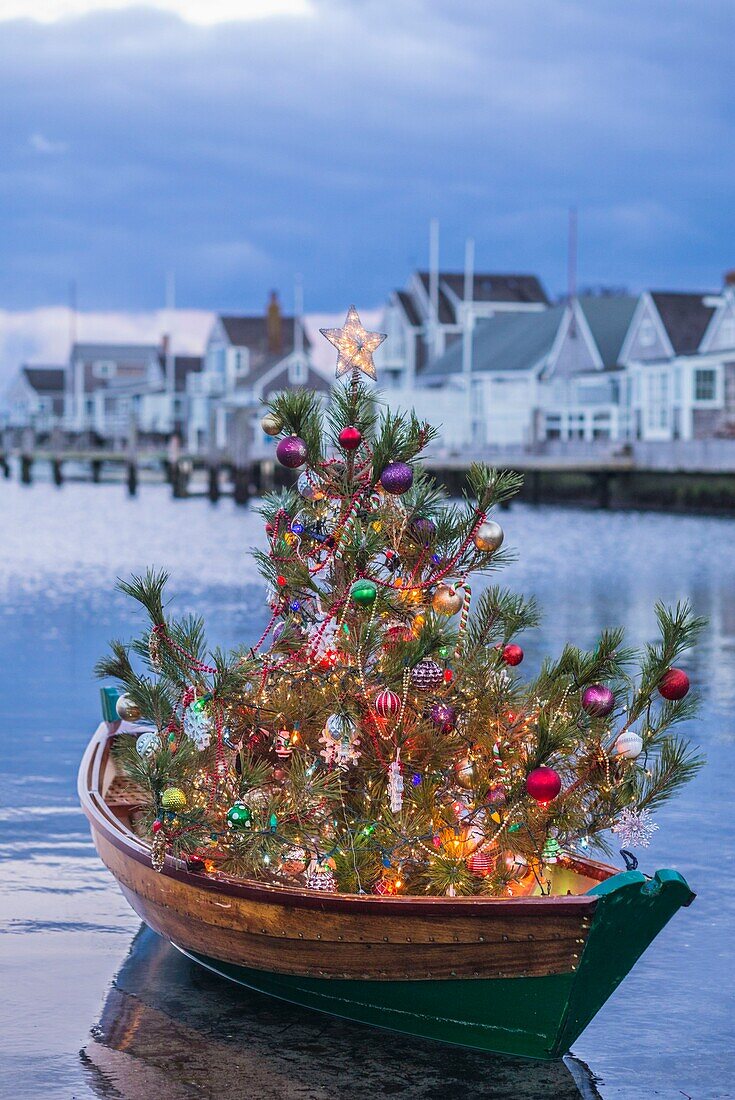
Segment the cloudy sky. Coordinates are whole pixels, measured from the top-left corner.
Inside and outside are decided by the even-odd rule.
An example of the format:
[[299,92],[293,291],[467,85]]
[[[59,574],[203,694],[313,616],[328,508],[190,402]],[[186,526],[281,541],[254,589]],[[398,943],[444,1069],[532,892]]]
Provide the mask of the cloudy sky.
[[374,307],[425,258],[428,220],[440,218],[444,264],[460,266],[465,235],[476,237],[478,267],[537,272],[554,293],[565,287],[567,209],[579,206],[580,282],[687,288],[716,286],[724,269],[735,265],[735,112],[731,73],[735,7],[731,0],[348,0],[157,0],[131,8],[124,0],[0,0],[0,344],[21,316],[49,320],[48,309],[66,302],[70,279],[76,279],[80,309],[98,314],[147,314],[162,306],[166,270],[176,271],[177,301],[189,310],[260,309],[271,286],[289,300],[295,272],[303,273],[307,308],[331,312],[352,300]]

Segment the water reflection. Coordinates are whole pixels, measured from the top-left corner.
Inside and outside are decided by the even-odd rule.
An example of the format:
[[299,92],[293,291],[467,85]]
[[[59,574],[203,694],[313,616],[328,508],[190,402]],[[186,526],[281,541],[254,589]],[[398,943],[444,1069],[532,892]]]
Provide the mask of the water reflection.
[[184,957],[143,925],[109,992],[98,1024],[81,1055],[89,1086],[99,1098],[122,1096],[127,1100],[148,1100],[155,1095],[171,1100],[208,1096],[229,1100],[249,1095],[265,1100],[349,1097],[353,1100],[390,1096],[405,1098],[445,1098],[469,1095],[512,1100],[573,1100],[599,1098],[592,1074],[584,1064],[574,1059],[549,1064],[522,1062],[407,1038],[312,1013],[241,988],[216,977]]

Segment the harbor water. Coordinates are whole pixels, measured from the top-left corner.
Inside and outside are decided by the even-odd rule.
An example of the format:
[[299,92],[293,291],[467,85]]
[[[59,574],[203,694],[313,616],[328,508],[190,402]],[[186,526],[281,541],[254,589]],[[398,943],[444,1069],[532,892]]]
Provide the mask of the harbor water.
[[525,1098],[717,1098],[734,1096],[735,830],[732,807],[735,772],[735,520],[660,514],[618,513],[516,505],[502,516],[508,543],[520,552],[502,579],[515,590],[536,594],[544,614],[542,628],[523,638],[526,673],[569,641],[588,647],[604,625],[624,625],[630,641],[641,645],[655,638],[654,601],[687,598],[710,621],[702,642],[683,662],[702,701],[701,720],[685,730],[707,753],[708,765],[695,781],[657,814],[658,829],[650,848],[640,853],[643,871],[672,866],[682,872],[698,895],[692,907],[678,913],[561,1063],[540,1066],[419,1042],[302,1011],[236,988],[196,967],[143,928],[96,855],[74,793],[78,761],[99,717],[99,690],[91,669],[111,637],[130,637],[142,623],[130,603],[114,591],[115,579],[154,564],[168,569],[177,609],[205,615],[210,643],[226,646],[257,638],[267,618],[262,585],[248,551],[263,542],[260,517],[228,500],[213,506],[203,499],[173,502],[163,487],[145,487],[138,499],[127,499],[120,485],[21,485],[0,482],[0,972],[0,1097],[10,1100],[160,1097],[275,1100],[490,1097]]

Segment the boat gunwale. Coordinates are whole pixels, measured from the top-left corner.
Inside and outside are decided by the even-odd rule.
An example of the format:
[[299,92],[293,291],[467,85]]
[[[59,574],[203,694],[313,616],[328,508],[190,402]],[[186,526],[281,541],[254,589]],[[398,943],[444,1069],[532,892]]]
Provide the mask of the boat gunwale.
[[[196,888],[227,896],[240,897],[290,908],[305,908],[336,912],[357,912],[376,916],[389,910],[394,913],[432,918],[457,916],[468,917],[488,917],[494,910],[521,915],[534,915],[541,918],[544,912],[564,910],[591,915],[597,907],[598,897],[592,894],[529,897],[525,898],[459,897],[399,897],[315,892],[233,878],[219,874],[217,878],[189,870],[183,860],[166,854],[162,874]],[[110,844],[138,863],[151,867],[150,847],[138,838],[108,807],[101,790],[101,777],[108,758],[110,741],[120,724],[101,722],[84,752],[78,774],[78,798],[93,830],[101,832]],[[577,859],[576,864],[590,867],[591,872],[604,869],[606,878],[616,873],[616,869],[591,861]]]

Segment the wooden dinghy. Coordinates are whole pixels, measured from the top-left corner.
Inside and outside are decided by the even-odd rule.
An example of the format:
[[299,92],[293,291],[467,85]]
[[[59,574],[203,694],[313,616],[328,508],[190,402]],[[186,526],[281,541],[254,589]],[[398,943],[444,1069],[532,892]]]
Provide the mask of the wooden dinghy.
[[135,804],[120,782],[109,748],[117,725],[102,723],[88,746],[79,770],[79,795],[99,855],[142,920],[192,959],[230,980],[314,1010],[405,1033],[498,1053],[543,1059],[562,1057],[672,915],[695,896],[679,873],[663,869],[650,878],[638,871],[618,872],[613,867],[586,859],[563,859],[552,868],[552,896],[499,899],[471,897],[385,897],[320,893],[192,872],[182,861],[167,856],[162,874],[152,870],[150,848],[130,827]]

